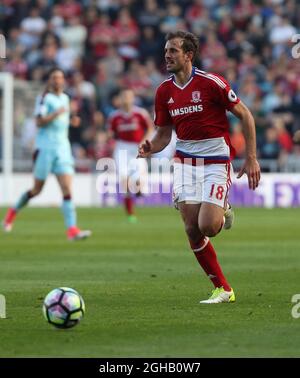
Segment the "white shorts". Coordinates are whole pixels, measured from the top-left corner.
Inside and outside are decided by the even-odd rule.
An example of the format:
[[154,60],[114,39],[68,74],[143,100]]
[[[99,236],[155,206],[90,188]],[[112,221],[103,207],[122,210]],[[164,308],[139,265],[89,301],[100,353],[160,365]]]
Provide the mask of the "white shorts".
[[174,204],[185,201],[187,202],[196,203],[209,202],[224,208],[227,206],[228,191],[231,185],[231,178],[233,174],[232,166],[230,163],[224,164],[211,164],[198,166],[194,166],[189,164],[174,163],[174,175],[173,198]]
[[118,175],[120,179],[125,179],[130,177],[137,180],[147,173],[148,169],[147,160],[143,158],[137,159],[138,149],[139,144],[135,143],[121,141],[117,141],[115,147],[113,157],[115,161]]

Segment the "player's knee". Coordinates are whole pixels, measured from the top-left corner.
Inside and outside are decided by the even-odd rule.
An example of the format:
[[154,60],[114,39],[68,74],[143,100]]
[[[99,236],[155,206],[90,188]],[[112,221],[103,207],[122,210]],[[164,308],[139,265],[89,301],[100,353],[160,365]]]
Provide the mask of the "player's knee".
[[33,189],[28,192],[29,193],[29,197],[31,198],[37,196],[42,191],[42,187],[34,187]]
[[202,234],[209,237],[213,237],[215,236],[220,232],[222,225],[218,223],[212,223],[210,224],[205,224],[199,225],[200,230]]
[[69,186],[67,185],[63,185],[61,188],[62,193],[64,197],[71,197],[71,191]]

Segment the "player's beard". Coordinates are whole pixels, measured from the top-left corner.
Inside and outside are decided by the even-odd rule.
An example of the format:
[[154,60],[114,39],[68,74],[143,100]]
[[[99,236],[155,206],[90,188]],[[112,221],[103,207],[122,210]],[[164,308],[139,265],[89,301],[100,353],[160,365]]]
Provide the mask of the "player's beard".
[[176,74],[182,69],[177,66],[174,66],[170,68],[166,68],[167,72],[172,74]]
[[61,93],[63,91],[63,87],[59,84],[53,84],[52,87],[52,91],[56,93]]

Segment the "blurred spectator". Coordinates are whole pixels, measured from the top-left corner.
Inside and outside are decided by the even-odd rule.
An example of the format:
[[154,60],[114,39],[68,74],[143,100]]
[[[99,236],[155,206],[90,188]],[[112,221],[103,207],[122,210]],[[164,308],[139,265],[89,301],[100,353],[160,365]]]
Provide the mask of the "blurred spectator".
[[58,50],[58,47],[56,43],[52,41],[53,42],[48,42],[44,45],[43,45],[40,58],[36,60],[36,61],[31,69],[35,69],[37,67],[41,67],[43,72],[43,78],[46,79],[46,77],[49,71],[57,65],[56,58]]
[[238,121],[237,123],[234,124],[231,136],[231,142],[236,152],[236,157],[239,158],[243,158],[245,153],[245,147],[246,147],[241,125]]
[[276,83],[272,91],[269,92],[265,97],[263,101],[263,106],[266,113],[272,112],[276,107],[280,106],[281,102],[281,99],[284,93],[284,88],[282,82],[277,82],[279,83]]
[[85,100],[93,102],[95,99],[95,88],[93,84],[91,82],[84,80],[83,74],[80,72],[74,72],[72,76],[72,84],[69,89],[71,97],[74,98],[81,98]]
[[22,20],[21,25],[21,33],[19,39],[20,43],[24,46],[25,49],[29,49],[39,44],[42,33],[45,31],[47,25],[45,20],[40,16],[38,8],[31,8],[29,12],[29,16]]
[[264,159],[278,159],[280,155],[280,145],[278,139],[278,133],[276,129],[272,127],[271,127],[266,130],[264,143],[263,144],[261,148],[261,155],[260,157]]
[[278,137],[278,141],[282,151],[289,153],[292,151],[293,147],[293,143],[291,135],[290,135],[286,129],[285,124],[283,119],[279,117],[276,117],[273,122],[273,126],[277,131]]
[[229,57],[234,59],[239,62],[241,58],[243,52],[248,51],[252,52],[253,50],[253,46],[249,42],[246,33],[240,30],[235,30],[233,36],[233,38],[228,42],[227,49],[228,55]]
[[157,35],[154,28],[150,26],[145,26],[142,30],[139,48],[139,54],[140,58],[143,62],[149,58],[154,58],[158,65],[159,61],[160,63],[163,48],[162,44],[159,38],[157,38]]
[[24,48],[21,44],[20,41],[20,37],[21,33],[20,29],[13,27],[15,28],[10,29],[6,43],[6,55],[9,60],[11,56],[11,55],[15,49],[23,50],[24,52]]
[[239,0],[233,9],[233,14],[232,14],[235,27],[241,29],[246,29],[251,18],[255,11],[255,6],[251,0]]
[[211,31],[206,35],[206,40],[204,45],[201,50],[202,61],[204,69],[208,71],[214,72],[218,72],[223,75],[226,69],[227,57],[226,50],[222,43],[218,40],[215,32]]
[[[125,86],[133,89],[137,97],[138,103],[152,111],[154,91],[166,75],[164,61],[164,37],[167,32],[180,29],[189,30],[197,34],[200,41],[200,59],[196,64],[202,69],[224,75],[241,98],[250,108],[256,120],[258,150],[261,157],[267,159],[276,159],[284,167],[288,166],[289,156],[298,157],[298,149],[292,146],[291,137],[300,127],[300,68],[299,59],[293,59],[291,52],[291,36],[300,32],[300,2],[295,0],[263,0],[259,1],[243,0],[163,0],[33,0],[3,0],[0,5],[0,27],[6,38],[7,58],[0,61],[0,70],[11,72],[19,80],[31,80],[34,87],[44,80],[50,68],[58,66],[66,72],[70,86],[70,94],[77,109],[81,114],[83,128],[73,129],[71,137],[78,158],[97,157],[96,153],[89,152],[94,145],[105,154],[105,125],[107,116],[118,106],[118,90]],[[230,115],[232,138],[239,157],[243,155],[244,144],[239,123]],[[21,114],[22,109],[18,108],[18,118],[26,119],[28,115]],[[15,138],[22,143],[23,138]]]
[[96,65],[96,71],[93,80],[96,90],[96,101],[99,108],[100,106],[102,110],[107,116],[107,110],[110,106],[110,101],[112,101],[112,96],[114,92],[118,90],[119,86],[119,80],[118,76],[108,76],[108,70],[106,65],[104,61],[99,60]]
[[187,29],[186,24],[183,17],[181,8],[178,4],[174,3],[171,2],[168,6],[167,8],[166,15],[162,21],[160,28],[161,32],[165,34],[166,33],[178,30],[185,30]]
[[8,15],[11,16],[12,14],[11,20],[10,20],[13,25],[17,27],[19,27],[21,23],[28,15],[30,10],[31,0],[16,0],[14,4],[10,4],[14,6],[11,8],[12,12],[11,14],[9,11]]
[[291,39],[293,35],[297,33],[297,29],[292,25],[290,23],[289,19],[286,17],[282,17],[278,19],[278,24],[273,27],[270,32],[270,40],[273,46],[274,46],[273,51],[274,57],[279,57],[279,56],[285,49],[287,47],[291,44]]
[[149,97],[150,95],[150,102],[153,96],[153,93],[148,93],[151,88],[151,80],[149,79],[147,71],[145,67],[136,60],[130,63],[129,69],[127,73],[124,77],[122,83],[124,85],[122,86],[133,90],[135,95],[139,101],[146,102],[148,105]]
[[110,46],[107,51],[107,52],[106,56],[102,59],[102,62],[105,67],[108,76],[110,77],[114,77],[123,73],[124,71],[124,62],[119,55],[116,48],[114,46]]
[[108,139],[108,133],[103,130],[101,130],[96,133],[93,144],[88,148],[88,156],[93,159],[96,160],[107,157],[111,157],[113,152],[113,142],[112,138]]
[[67,44],[68,46],[74,50],[74,54],[79,55],[83,55],[84,51],[84,48],[85,40],[87,36],[87,32],[86,28],[81,22],[81,21],[80,17],[70,17],[66,26],[62,28],[60,32],[60,36],[61,40]]
[[54,5],[53,4],[51,17],[48,23],[48,31],[52,32],[57,35],[60,35],[61,31],[64,26],[64,20],[62,12],[62,8],[58,5]]
[[107,14],[103,14],[99,16],[99,17],[97,22],[91,27],[90,41],[92,48],[93,54],[95,58],[102,58],[106,56],[110,47],[115,43],[116,39],[116,32],[115,28],[111,24],[111,20]]
[[196,35],[200,35],[204,32],[207,27],[209,23],[209,12],[203,5],[203,1],[201,0],[193,0],[191,5],[189,5],[187,9],[185,14],[185,18],[192,32],[196,34]]
[[145,6],[141,9],[138,15],[138,22],[141,28],[146,27],[158,28],[162,17],[164,13],[164,11],[160,8],[159,8],[157,0],[144,0]]
[[56,57],[56,61],[58,66],[68,74],[70,72],[74,69],[77,56],[76,51],[65,42],[63,41],[57,52]]
[[40,17],[47,21],[50,19],[51,15],[51,9],[52,1],[46,0],[36,0],[36,5],[39,11],[39,13]]
[[227,15],[224,15],[220,21],[218,25],[218,37],[220,40],[221,41],[226,44],[232,39],[234,29],[233,22],[231,16]]
[[157,68],[155,60],[152,56],[151,58],[148,58],[145,62],[145,66],[147,73],[147,75],[151,83],[152,91],[152,96],[153,96],[157,88],[161,83],[164,79],[164,77],[161,73]]
[[61,15],[62,15],[65,20],[69,20],[75,18],[75,19],[81,15],[82,10],[80,2],[73,0],[64,0],[59,6]]
[[140,32],[138,26],[133,18],[130,13],[128,8],[124,7],[119,12],[117,19],[114,23],[114,25],[116,32],[116,39],[118,47],[118,51],[121,56],[125,59],[134,59],[138,57],[138,48],[137,50],[139,36]]
[[27,78],[27,74],[28,68],[26,63],[22,57],[22,53],[21,53],[20,49],[15,49],[10,55],[10,60],[5,64],[4,69],[4,70],[13,74],[15,78],[24,80]]

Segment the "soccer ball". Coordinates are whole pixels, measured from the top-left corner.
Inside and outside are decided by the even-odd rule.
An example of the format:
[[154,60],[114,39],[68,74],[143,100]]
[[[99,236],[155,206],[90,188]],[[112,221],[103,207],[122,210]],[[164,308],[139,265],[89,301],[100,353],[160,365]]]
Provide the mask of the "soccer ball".
[[70,328],[74,326],[79,323],[85,312],[85,305],[83,299],[78,292],[71,288],[64,287],[60,287],[53,290],[46,296],[43,305],[43,313],[46,320],[51,324],[58,328]]

